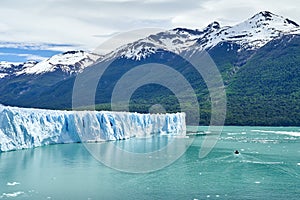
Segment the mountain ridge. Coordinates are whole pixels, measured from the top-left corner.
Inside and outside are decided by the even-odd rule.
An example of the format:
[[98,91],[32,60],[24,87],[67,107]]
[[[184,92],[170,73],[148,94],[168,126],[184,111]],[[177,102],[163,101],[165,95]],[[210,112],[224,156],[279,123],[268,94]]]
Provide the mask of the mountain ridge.
[[[159,50],[168,50],[178,54],[186,50],[194,51],[209,50],[216,46],[222,42],[232,42],[240,45],[240,51],[245,50],[255,50],[263,46],[270,41],[287,34],[300,34],[300,28],[297,23],[289,19],[272,13],[268,11],[262,11],[243,22],[240,23],[233,26],[227,26],[221,27],[219,23],[215,21],[211,23],[202,30],[196,29],[195,30],[186,28],[175,28],[167,31],[149,35],[149,36],[129,44],[126,44],[105,55],[99,55],[93,52],[86,52],[81,50],[75,51],[70,51],[60,54],[54,56],[38,63],[34,66],[30,65],[25,65],[22,70],[15,73],[15,75],[28,74],[38,74],[52,72],[59,68],[63,71],[70,74],[75,73],[80,73],[85,68],[97,61],[100,61],[112,59],[119,57],[124,57],[129,59],[140,60],[145,58]],[[3,78],[8,75],[10,75],[0,71],[0,78]],[[70,69],[72,65],[76,65],[77,67]],[[0,68],[3,67],[0,61]]]
[[[90,67],[112,60],[110,67],[105,71],[98,84],[95,100],[98,110],[110,110],[110,100],[113,89],[119,79],[136,66],[149,63],[160,63],[171,67],[180,73],[189,81],[196,93],[201,109],[200,124],[208,125],[211,111],[209,93],[203,80],[196,76],[192,66],[180,57],[180,53],[192,53],[206,50],[218,68],[223,78],[228,98],[228,113],[226,124],[231,125],[296,125],[300,123],[300,117],[296,116],[300,106],[300,89],[298,90],[299,81],[295,77],[300,76],[298,68],[300,64],[300,59],[297,54],[300,43],[300,29],[298,23],[265,10],[234,26],[222,26],[217,22],[212,22],[203,30],[183,28],[178,28],[154,34],[129,44],[124,45],[105,55],[100,55],[82,51],[72,51],[57,55],[39,63],[29,62],[25,64],[12,64],[0,62],[0,103],[7,105],[13,105],[25,107],[60,109],[70,109],[72,105],[72,94],[74,82],[78,74],[82,73]],[[133,94],[130,105],[130,111],[148,112],[153,104],[163,104],[167,112],[177,112],[180,107],[173,93],[166,88],[155,85],[149,85],[140,88]],[[277,117],[277,112],[283,116]],[[286,77],[292,77],[291,81]]]

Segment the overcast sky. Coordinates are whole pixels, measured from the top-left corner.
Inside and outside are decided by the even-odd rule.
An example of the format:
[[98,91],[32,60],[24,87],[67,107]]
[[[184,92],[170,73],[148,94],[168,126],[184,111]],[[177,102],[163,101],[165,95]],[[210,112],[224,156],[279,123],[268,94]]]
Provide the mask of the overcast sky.
[[[243,21],[251,17],[260,11],[267,10],[279,15],[289,18],[300,23],[300,16],[299,11],[300,5],[300,1],[290,0],[280,1],[268,0],[176,0],[0,0],[0,45],[4,46],[15,45],[21,45],[17,43],[31,43],[64,44],[73,45],[77,48],[93,50],[95,48],[105,40],[120,32],[143,28],[156,28],[169,29],[179,27],[198,29],[204,28],[208,24],[213,21],[218,21],[222,26],[227,25],[233,25]],[[63,50],[66,48],[74,48],[71,46],[59,46],[37,45],[36,48],[49,48]]]

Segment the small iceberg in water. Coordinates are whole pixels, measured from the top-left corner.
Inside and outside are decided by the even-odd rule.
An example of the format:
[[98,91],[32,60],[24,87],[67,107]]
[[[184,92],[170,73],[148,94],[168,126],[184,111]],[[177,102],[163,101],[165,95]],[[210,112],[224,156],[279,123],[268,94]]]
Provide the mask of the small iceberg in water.
[[7,186],[12,186],[19,185],[21,183],[17,182],[9,182],[8,181]]

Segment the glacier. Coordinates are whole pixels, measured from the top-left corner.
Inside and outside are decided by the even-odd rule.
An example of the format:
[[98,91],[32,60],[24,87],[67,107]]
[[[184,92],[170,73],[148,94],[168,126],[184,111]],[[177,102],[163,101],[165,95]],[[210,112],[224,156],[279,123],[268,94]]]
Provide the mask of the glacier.
[[71,111],[51,110],[27,108],[23,108],[4,106],[0,104],[0,152],[20,149],[31,148],[52,144],[87,142],[96,142],[128,139],[132,137],[148,137],[154,134],[163,134],[181,136],[185,136],[186,132],[185,113],[149,114],[144,114],[125,112],[99,111]]

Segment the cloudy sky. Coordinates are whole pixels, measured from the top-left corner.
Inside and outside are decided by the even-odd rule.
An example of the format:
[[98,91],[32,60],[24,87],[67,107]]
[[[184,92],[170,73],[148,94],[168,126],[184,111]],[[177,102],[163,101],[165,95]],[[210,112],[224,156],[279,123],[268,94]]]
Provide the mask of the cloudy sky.
[[[279,15],[289,18],[300,23],[300,16],[299,11],[300,5],[300,1],[290,0],[281,1],[267,0],[251,0],[247,1],[243,0],[25,0],[0,0],[0,59],[8,58],[14,54],[23,55],[23,59],[46,57],[61,51],[72,49],[94,50],[100,43],[121,32],[144,28],[154,28],[169,29],[179,27],[183,27],[197,29],[201,29],[213,21],[218,21],[222,26],[227,25],[233,25],[243,21],[251,17],[260,11],[267,10]],[[39,54],[31,53],[40,50]],[[17,53],[14,51],[18,49]]]

